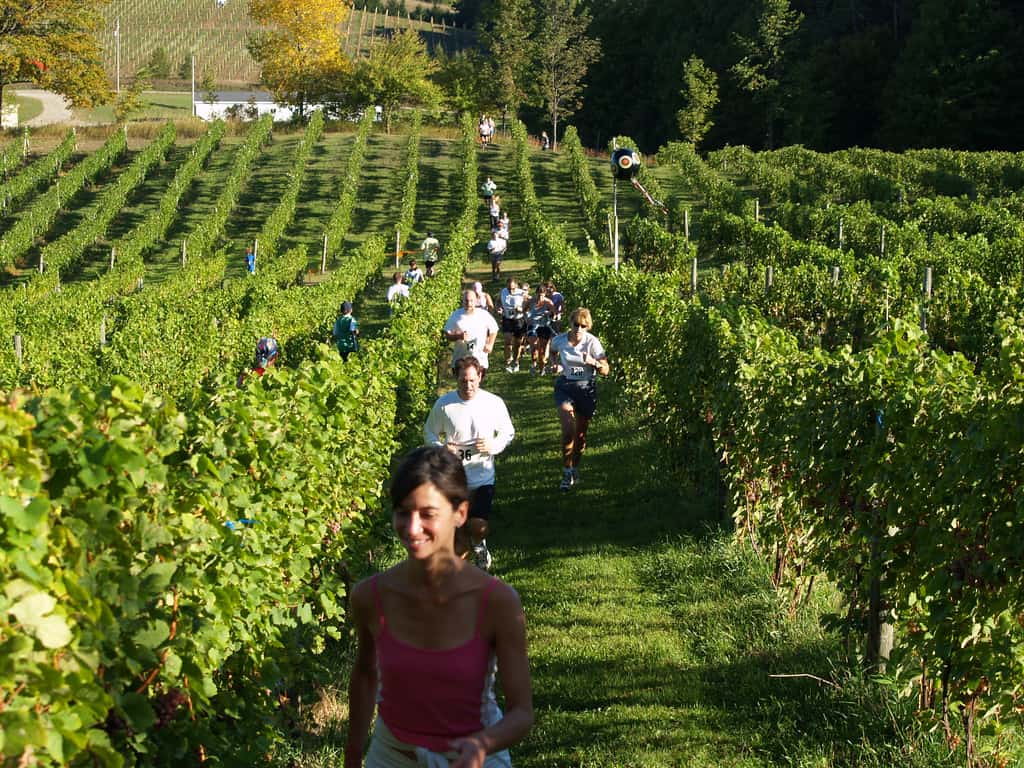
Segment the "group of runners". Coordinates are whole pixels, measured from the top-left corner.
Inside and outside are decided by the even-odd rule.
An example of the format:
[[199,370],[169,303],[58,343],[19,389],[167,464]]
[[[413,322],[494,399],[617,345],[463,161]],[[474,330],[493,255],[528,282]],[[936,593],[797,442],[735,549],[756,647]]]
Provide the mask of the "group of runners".
[[[452,344],[451,370],[456,386],[436,399],[423,425],[423,445],[407,455],[393,475],[390,487],[393,528],[407,555],[400,563],[355,585],[350,596],[350,613],[357,633],[357,650],[349,685],[349,728],[344,757],[344,768],[512,768],[509,748],[523,739],[533,724],[532,692],[527,655],[525,617],[520,598],[512,587],[488,573],[494,561],[486,543],[495,496],[496,461],[517,435],[506,402],[483,387],[499,332],[505,336],[504,366],[509,375],[519,372],[522,353],[528,350],[534,375],[554,374],[553,397],[561,428],[561,492],[572,491],[580,482],[579,462],[586,448],[588,427],[597,410],[597,377],[609,374],[609,363],[587,308],[572,310],[563,329],[564,297],[549,280],[534,287],[510,277],[495,301],[478,282],[462,292],[460,305],[443,324],[443,338]],[[405,272],[395,272],[388,302],[430,276],[441,247],[430,232],[422,248],[428,268],[424,273],[413,260]],[[359,327],[348,301],[343,303],[332,333],[342,359],[358,349]],[[253,373],[260,375],[278,362],[279,348],[270,337],[259,340]],[[507,244],[508,220],[500,211],[492,214],[492,240],[502,229]],[[493,691],[499,669],[506,707],[502,713]]]
[[501,208],[501,199],[497,192],[497,185],[489,175],[481,185],[480,193],[489,214],[490,235],[486,247],[491,263],[491,280],[500,280],[503,257],[507,252],[510,230],[510,219],[507,209]]
[[485,148],[491,144],[495,131],[495,124],[493,119],[486,114],[482,114],[478,124],[478,130],[480,138],[481,146]]
[[[444,768],[512,768],[509,748],[526,737],[534,718],[526,639],[525,613],[514,588],[487,573],[493,561],[485,542],[495,490],[495,459],[515,438],[515,429],[503,399],[481,388],[499,328],[475,287],[462,293],[462,306],[447,319],[443,335],[454,344],[452,365],[457,387],[436,400],[423,428],[425,445],[407,454],[391,481],[392,526],[407,555],[401,563],[358,583],[352,590],[350,612],[357,630],[357,651],[349,686],[349,728],[344,768]],[[554,398],[562,427],[563,491],[579,483],[578,463],[586,445],[586,431],[596,409],[596,377],[610,372],[601,342],[593,334],[590,310],[578,307],[569,317],[570,330],[553,336],[550,346],[561,372],[554,384]],[[506,707],[502,713],[493,691],[499,669]],[[509,292],[517,290],[510,279]]]

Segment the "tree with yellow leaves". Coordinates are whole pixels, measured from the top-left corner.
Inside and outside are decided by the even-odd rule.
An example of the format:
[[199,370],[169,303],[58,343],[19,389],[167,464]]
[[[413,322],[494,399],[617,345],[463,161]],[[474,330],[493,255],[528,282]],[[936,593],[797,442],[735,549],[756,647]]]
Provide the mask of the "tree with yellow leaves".
[[0,0],[0,98],[6,85],[17,82],[29,82],[64,95],[76,106],[86,107],[109,101],[111,94],[109,82],[102,65],[102,54],[96,35],[103,26],[100,8],[108,0]]
[[250,17],[268,29],[251,35],[248,45],[249,52],[261,64],[261,81],[271,90],[278,101],[294,105],[301,116],[309,105],[320,101],[326,94],[336,93],[349,68],[347,59],[343,56],[340,26],[348,12],[348,5],[337,0],[249,0]]

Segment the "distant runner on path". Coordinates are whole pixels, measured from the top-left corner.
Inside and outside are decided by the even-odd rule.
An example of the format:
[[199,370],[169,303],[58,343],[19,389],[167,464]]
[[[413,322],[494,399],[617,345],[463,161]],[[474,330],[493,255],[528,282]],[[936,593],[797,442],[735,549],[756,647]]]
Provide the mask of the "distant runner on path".
[[421,244],[421,250],[423,254],[426,267],[426,277],[432,277],[434,269],[440,255],[440,242],[434,235],[432,231],[428,231],[426,237]]

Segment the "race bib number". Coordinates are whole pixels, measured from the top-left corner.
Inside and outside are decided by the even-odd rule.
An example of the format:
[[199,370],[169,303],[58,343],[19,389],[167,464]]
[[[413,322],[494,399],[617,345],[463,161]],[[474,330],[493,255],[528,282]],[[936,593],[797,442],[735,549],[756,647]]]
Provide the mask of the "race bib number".
[[573,377],[581,378],[585,376],[585,366],[572,366],[570,369],[570,375]]
[[459,448],[457,454],[460,459],[463,463],[467,463],[471,461],[473,457],[473,448]]
[[467,351],[472,352],[474,351],[476,346],[477,340],[475,339],[470,339],[465,342]]

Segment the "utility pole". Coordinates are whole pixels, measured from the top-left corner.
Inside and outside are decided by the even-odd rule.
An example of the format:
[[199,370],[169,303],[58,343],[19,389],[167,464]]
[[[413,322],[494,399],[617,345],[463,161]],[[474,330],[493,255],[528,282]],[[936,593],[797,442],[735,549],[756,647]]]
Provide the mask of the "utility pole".
[[116,45],[116,75],[116,91],[119,96],[121,91],[120,84],[121,58],[120,17],[117,17],[114,34]]

